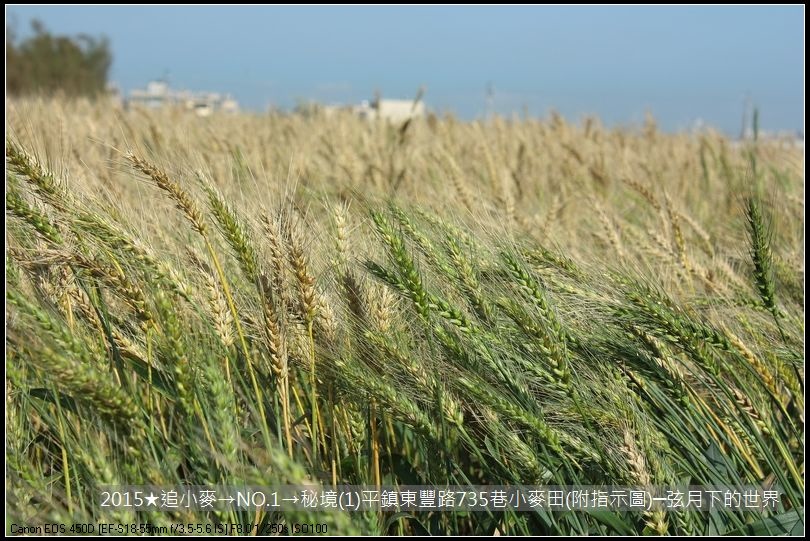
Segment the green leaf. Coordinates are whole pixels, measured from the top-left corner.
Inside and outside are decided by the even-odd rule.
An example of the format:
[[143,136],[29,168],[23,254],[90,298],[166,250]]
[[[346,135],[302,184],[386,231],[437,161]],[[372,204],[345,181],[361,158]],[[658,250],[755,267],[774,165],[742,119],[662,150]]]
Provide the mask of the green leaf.
[[727,532],[728,535],[736,536],[747,535],[787,535],[804,536],[804,529],[803,508],[795,509],[777,515],[766,517],[755,522]]

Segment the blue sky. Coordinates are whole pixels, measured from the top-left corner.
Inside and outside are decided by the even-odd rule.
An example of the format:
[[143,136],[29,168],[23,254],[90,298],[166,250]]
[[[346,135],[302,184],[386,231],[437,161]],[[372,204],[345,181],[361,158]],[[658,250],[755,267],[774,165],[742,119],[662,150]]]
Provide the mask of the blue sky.
[[110,38],[114,56],[111,79],[127,92],[167,73],[172,86],[231,93],[246,107],[264,111],[269,105],[292,107],[298,99],[315,99],[325,102],[355,102],[372,97],[377,88],[385,97],[412,98],[422,84],[426,87],[425,101],[430,108],[472,118],[486,113],[486,84],[492,84],[496,112],[544,115],[552,108],[575,120],[585,114],[598,114],[608,125],[641,123],[646,110],[653,112],[663,129],[686,129],[698,118],[731,134],[739,134],[745,99],[758,106],[763,130],[804,130],[804,6],[776,7],[334,7],[226,7],[6,6],[6,21],[25,37],[32,17],[40,18],[52,33],[104,35]]

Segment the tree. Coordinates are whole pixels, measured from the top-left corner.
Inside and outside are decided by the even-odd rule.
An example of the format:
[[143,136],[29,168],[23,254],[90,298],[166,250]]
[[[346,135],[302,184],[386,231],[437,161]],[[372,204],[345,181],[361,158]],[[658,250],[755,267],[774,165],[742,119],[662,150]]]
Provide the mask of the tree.
[[7,94],[14,95],[40,94],[49,95],[60,93],[70,97],[83,96],[95,96],[105,92],[108,74],[112,61],[109,40],[105,37],[96,38],[83,34],[73,37],[52,35],[39,20],[34,20],[31,24],[33,35],[18,43],[13,30],[7,30],[6,53],[6,62]]

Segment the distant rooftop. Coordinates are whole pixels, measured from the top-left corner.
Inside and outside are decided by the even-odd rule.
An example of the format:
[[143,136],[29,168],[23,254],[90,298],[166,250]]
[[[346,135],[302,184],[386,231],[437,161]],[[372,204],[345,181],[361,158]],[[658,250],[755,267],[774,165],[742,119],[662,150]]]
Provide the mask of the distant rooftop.
[[239,103],[229,95],[212,92],[195,92],[187,90],[173,90],[166,81],[160,80],[148,81],[145,89],[133,89],[126,103],[126,107],[164,108],[171,107],[180,108],[194,112],[200,116],[207,116],[215,112],[225,112],[231,113],[239,111]]

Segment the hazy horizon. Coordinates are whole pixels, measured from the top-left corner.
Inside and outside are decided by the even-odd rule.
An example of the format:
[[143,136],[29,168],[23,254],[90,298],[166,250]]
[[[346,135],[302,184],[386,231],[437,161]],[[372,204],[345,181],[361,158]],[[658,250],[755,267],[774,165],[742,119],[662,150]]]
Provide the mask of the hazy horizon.
[[[135,88],[143,88],[149,80],[166,77],[173,87],[229,93],[246,109],[292,108],[299,99],[329,103],[357,103],[379,91],[383,97],[413,98],[420,86],[426,87],[425,103],[432,111],[450,111],[467,120],[489,113],[544,115],[553,109],[574,121],[585,115],[597,115],[608,125],[641,123],[649,110],[664,130],[686,130],[699,120],[732,135],[740,134],[745,103],[759,108],[762,131],[804,131],[804,6],[773,7],[407,7],[147,6],[6,6],[6,23],[20,38],[30,34],[30,21],[36,17],[54,34],[108,36],[114,59],[109,78],[127,95]],[[492,88],[492,102],[487,101],[487,88]]]

